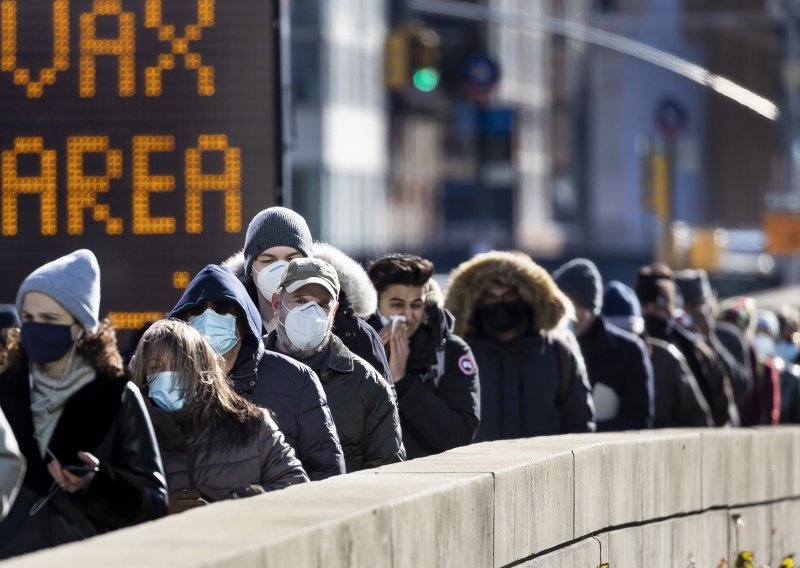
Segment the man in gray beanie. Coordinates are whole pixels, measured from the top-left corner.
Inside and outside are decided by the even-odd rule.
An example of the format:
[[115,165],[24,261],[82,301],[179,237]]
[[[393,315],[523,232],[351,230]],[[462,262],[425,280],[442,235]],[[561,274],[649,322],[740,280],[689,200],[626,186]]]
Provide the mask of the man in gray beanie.
[[642,429],[652,427],[654,411],[653,384],[653,371],[646,347],[641,339],[608,323],[601,314],[603,302],[603,284],[601,274],[593,262],[579,257],[567,263],[554,272],[553,277],[557,285],[574,304],[576,315],[575,332],[585,362],[589,380],[593,389],[598,431]]
[[[241,253],[230,258],[223,264],[237,275],[259,310],[264,328],[267,333],[275,329],[276,319],[272,304],[272,298],[290,261],[298,258],[319,256],[333,265],[343,285],[338,299],[340,307],[335,316],[333,332],[341,339],[347,348],[367,361],[393,386],[388,364],[381,340],[365,319],[374,312],[377,304],[377,295],[365,271],[353,260],[337,249],[323,243],[314,243],[308,225],[303,217],[292,209],[277,206],[264,209],[254,217],[248,226],[244,247]],[[367,296],[371,296],[372,304],[364,300]]]

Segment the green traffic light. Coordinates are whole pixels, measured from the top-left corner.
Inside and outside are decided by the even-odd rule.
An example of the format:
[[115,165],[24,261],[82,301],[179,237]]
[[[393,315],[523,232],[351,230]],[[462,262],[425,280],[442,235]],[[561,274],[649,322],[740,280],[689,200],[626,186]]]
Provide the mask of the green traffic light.
[[416,70],[413,74],[412,81],[415,88],[423,92],[431,92],[437,88],[439,81],[439,75],[437,71],[430,67],[424,67]]

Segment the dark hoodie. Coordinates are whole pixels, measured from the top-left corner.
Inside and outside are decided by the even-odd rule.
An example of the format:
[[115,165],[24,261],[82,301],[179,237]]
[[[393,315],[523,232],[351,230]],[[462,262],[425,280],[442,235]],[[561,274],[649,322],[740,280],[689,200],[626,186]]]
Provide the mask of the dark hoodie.
[[[417,331],[408,343],[410,351],[405,376],[396,384],[404,445],[409,459],[430,455],[468,444],[472,441],[480,421],[480,393],[478,369],[471,350],[464,340],[452,333],[456,319],[436,300],[441,298],[440,293],[426,295],[425,316]],[[376,313],[368,320],[377,330],[382,327],[379,317]]]
[[[561,331],[572,307],[569,301],[554,283],[547,271],[522,254],[495,251],[478,255],[458,267],[452,274],[445,304],[455,317],[455,333],[463,337],[472,349],[480,370],[481,422],[475,440],[484,441],[566,433],[594,431],[596,427],[593,404],[583,360],[574,337]],[[528,320],[528,328],[522,335],[505,344],[484,332],[476,313],[483,294],[494,282],[516,288],[524,307],[516,313]]]
[[327,399],[317,376],[309,367],[281,354],[266,350],[261,340],[261,318],[243,285],[230,270],[216,265],[207,265],[192,281],[168,317],[180,317],[188,310],[209,301],[226,300],[236,303],[245,315],[247,331],[241,341],[241,347],[233,366],[227,374],[234,389],[253,403],[273,411],[277,422],[287,441],[295,450],[311,480],[318,480],[345,472],[344,459],[338,436],[327,403]]

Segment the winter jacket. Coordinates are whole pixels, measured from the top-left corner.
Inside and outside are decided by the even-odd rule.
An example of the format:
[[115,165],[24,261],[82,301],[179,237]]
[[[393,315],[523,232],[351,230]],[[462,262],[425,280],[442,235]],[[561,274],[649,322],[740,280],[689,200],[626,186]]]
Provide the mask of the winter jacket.
[[738,411],[735,404],[730,380],[724,367],[714,352],[700,336],[686,329],[675,322],[654,316],[646,316],[645,321],[647,332],[650,336],[667,342],[675,346],[685,358],[689,368],[695,378],[712,413],[715,425],[720,426],[727,424],[736,426],[740,424]]
[[1,410],[0,412],[0,522],[4,519],[10,510],[22,483],[26,466],[24,458],[21,454],[13,432]]
[[614,431],[652,428],[654,411],[653,402],[653,372],[649,356],[642,340],[636,336],[607,323],[602,316],[598,316],[588,330],[577,338],[586,367],[590,384],[594,387],[599,382],[611,388],[620,402],[616,415],[611,419],[597,421],[597,431]]
[[293,447],[297,456],[312,481],[344,473],[344,458],[325,394],[317,376],[308,367],[281,354],[265,350],[261,338],[261,321],[259,313],[240,281],[228,269],[210,264],[194,278],[169,316],[178,316],[183,312],[208,301],[225,299],[235,302],[246,316],[245,331],[237,358],[227,375],[235,391],[255,404],[272,411],[287,443]]
[[781,388],[781,400],[780,423],[785,424],[800,424],[800,366],[787,362],[777,357],[774,361],[780,374]]
[[[315,242],[313,246],[314,256],[327,262],[334,267],[340,282],[339,307],[334,317],[333,331],[351,351],[371,364],[389,384],[393,385],[390,370],[381,341],[376,332],[364,320],[377,310],[377,295],[365,271],[358,263],[336,248],[326,243]],[[244,272],[245,266],[244,256],[240,251],[222,264],[231,270],[243,284],[255,306],[258,306],[258,291],[253,278]]]
[[752,386],[753,382],[752,367],[749,351],[739,328],[734,324],[719,320],[715,325],[715,333],[711,336],[710,345],[719,357],[729,374],[735,402],[739,405]]
[[[325,390],[344,454],[347,472],[352,472],[401,461],[405,459],[398,412],[392,391],[371,365],[348,350],[337,336],[331,334],[329,344],[322,352],[305,362],[317,373]],[[274,330],[266,337],[266,349],[277,350],[277,335]]]
[[[99,459],[100,469],[85,492],[69,493],[60,490],[48,472],[33,431],[28,363],[24,359],[0,374],[0,404],[15,435],[28,467],[21,490],[8,518],[0,524],[0,559],[73,541],[154,519],[167,514],[167,493],[163,471],[152,427],[138,389],[124,377],[98,376],[71,396],[64,407],[48,447],[63,465],[78,464],[77,451],[87,451]],[[52,496],[36,514],[29,515],[31,507],[52,491]]]
[[[427,295],[424,319],[409,342],[409,356],[406,367],[406,373],[396,385],[404,445],[409,459],[430,455],[468,444],[472,441],[480,421],[480,393],[478,369],[471,350],[464,340],[452,333],[455,321],[452,315],[441,305],[442,299],[437,287],[437,295]],[[381,326],[380,319],[375,313],[368,321],[378,330]]]
[[[455,318],[455,334],[463,337],[472,350],[480,370],[481,420],[475,440],[484,441],[595,430],[594,407],[583,361],[574,337],[561,331],[572,309],[571,303],[557,287],[548,273],[525,255],[494,251],[478,255],[461,265],[452,273],[445,303]],[[507,285],[517,290],[528,312],[529,326],[522,335],[507,343],[501,343],[483,330],[476,316],[476,309],[483,294],[493,281]]]
[[753,369],[753,375],[754,379],[752,388],[739,405],[739,412],[742,426],[765,425],[776,425],[780,422],[781,399],[781,383],[779,373],[772,358],[759,358],[751,346],[750,351],[750,359],[754,362]]
[[266,410],[261,408],[262,418],[250,424],[251,436],[245,445],[235,445],[213,437],[213,432],[205,431],[189,439],[184,435],[174,415],[162,410],[151,403],[146,402],[155,431],[170,493],[197,489],[205,500],[210,502],[238,497],[250,496],[309,481],[292,448],[284,442],[284,437]]
[[655,338],[647,338],[651,353],[651,360],[654,377],[654,399],[655,405],[654,428],[689,427],[710,427],[714,425],[710,410],[702,393],[681,352],[673,345]]

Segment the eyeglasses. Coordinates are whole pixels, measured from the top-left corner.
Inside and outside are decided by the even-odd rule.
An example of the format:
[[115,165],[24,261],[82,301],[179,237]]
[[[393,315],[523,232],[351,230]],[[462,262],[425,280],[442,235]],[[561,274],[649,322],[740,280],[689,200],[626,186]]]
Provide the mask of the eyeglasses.
[[226,300],[219,300],[215,301],[207,301],[192,308],[187,311],[188,316],[197,316],[202,314],[207,309],[211,309],[221,315],[231,314],[238,318],[241,317],[241,310],[234,302]]

